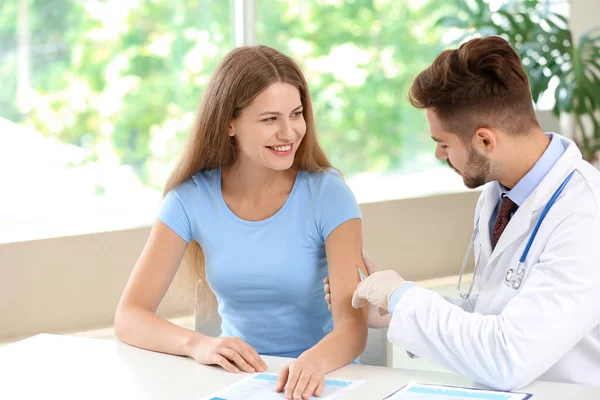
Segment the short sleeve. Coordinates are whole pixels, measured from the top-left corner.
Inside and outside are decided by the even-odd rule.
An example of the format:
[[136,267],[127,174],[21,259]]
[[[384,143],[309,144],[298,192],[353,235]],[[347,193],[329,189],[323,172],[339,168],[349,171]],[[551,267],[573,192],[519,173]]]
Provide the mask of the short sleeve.
[[193,239],[191,224],[185,209],[179,197],[175,191],[171,190],[164,198],[161,204],[157,218],[170,228],[188,243]]
[[323,181],[321,183],[318,207],[319,211],[318,220],[319,230],[324,241],[328,238],[329,234],[344,222],[353,219],[361,218],[361,214],[355,197],[351,190],[342,177],[337,171],[331,170],[324,173]]

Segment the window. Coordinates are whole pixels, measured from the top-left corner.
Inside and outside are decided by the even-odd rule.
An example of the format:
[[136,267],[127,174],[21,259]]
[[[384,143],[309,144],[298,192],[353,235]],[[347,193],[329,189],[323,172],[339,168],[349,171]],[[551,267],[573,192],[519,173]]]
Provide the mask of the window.
[[274,47],[294,57],[301,65],[307,77],[313,98],[319,138],[333,164],[346,175],[359,201],[373,201],[421,194],[429,188],[437,191],[452,190],[463,185],[452,171],[445,169],[434,157],[435,144],[430,138],[423,111],[414,109],[407,101],[407,93],[415,76],[431,62],[448,44],[441,30],[434,27],[436,20],[455,9],[451,2],[435,0],[403,1],[278,0],[257,0],[256,42]]
[[216,64],[233,46],[230,2],[217,0],[145,0],[133,1],[111,0],[76,2],[68,0],[7,0],[0,3],[0,170],[3,196],[0,211],[0,242],[109,230],[148,224],[155,214],[162,186],[190,128],[204,88]]
[[312,92],[320,139],[332,161],[344,173],[360,201],[371,201],[462,189],[462,180],[436,160],[423,112],[412,108],[405,98],[414,76],[451,42],[434,23],[444,13],[453,12],[452,3],[441,0],[394,1],[290,0],[88,0],[80,3],[67,0],[7,0],[0,3],[0,173],[3,195],[0,210],[0,243],[143,226],[151,223],[161,198],[160,191],[187,137],[205,86],[218,61],[237,44],[254,42],[270,45],[294,57],[304,69]]

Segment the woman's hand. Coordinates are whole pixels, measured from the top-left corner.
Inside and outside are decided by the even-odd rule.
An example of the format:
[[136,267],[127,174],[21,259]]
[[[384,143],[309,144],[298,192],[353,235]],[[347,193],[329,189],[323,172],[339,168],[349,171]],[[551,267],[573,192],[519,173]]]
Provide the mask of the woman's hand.
[[301,399],[305,400],[310,399],[313,395],[317,397],[321,396],[324,390],[325,384],[324,374],[317,363],[304,353],[295,362],[285,367],[280,371],[276,385],[276,391],[281,392],[285,389],[285,395],[286,399],[292,399],[297,400]]
[[242,340],[236,337],[216,337],[202,336],[192,347],[189,355],[199,363],[207,365],[219,365],[229,372],[237,373],[241,370],[248,373],[263,372],[267,370],[267,365],[253,348],[248,344]]

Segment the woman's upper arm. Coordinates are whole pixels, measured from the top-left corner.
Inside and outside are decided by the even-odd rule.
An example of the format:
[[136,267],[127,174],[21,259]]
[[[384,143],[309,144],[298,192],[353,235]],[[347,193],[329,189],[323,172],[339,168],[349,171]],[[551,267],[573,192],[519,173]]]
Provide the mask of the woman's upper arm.
[[141,307],[150,311],[155,312],[171,283],[183,258],[188,243],[160,220],[156,220],[152,228],[148,239],[132,272],[118,306],[130,306]]
[[367,308],[359,309],[354,309],[351,304],[352,295],[360,281],[359,268],[367,275],[362,256],[362,223],[360,218],[354,218],[342,223],[330,233],[325,242],[330,284],[334,325],[345,322],[349,319],[363,323],[366,331],[367,317]]

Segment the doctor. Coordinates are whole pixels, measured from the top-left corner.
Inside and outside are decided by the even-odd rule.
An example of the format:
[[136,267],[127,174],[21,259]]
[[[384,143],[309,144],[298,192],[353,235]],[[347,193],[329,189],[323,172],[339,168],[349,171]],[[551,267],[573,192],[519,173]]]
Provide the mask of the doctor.
[[[514,50],[500,37],[470,40],[456,50],[443,51],[433,63],[417,77],[410,90],[409,99],[416,108],[424,109],[433,140],[437,142],[436,157],[447,162],[462,178],[468,188],[485,185],[475,211],[473,240],[476,264],[474,275],[477,289],[458,286],[459,298],[449,299],[407,282],[395,271],[375,272],[359,284],[352,300],[354,307],[362,307],[367,300],[373,309],[388,310],[391,316],[380,317],[378,311],[370,312],[371,327],[389,325],[388,339],[413,354],[429,360],[485,385],[502,390],[512,390],[530,383],[535,379],[593,385],[600,385],[600,172],[586,162],[573,142],[559,135],[544,133],[537,122],[527,77]],[[373,263],[367,258],[367,265],[374,271]]]

